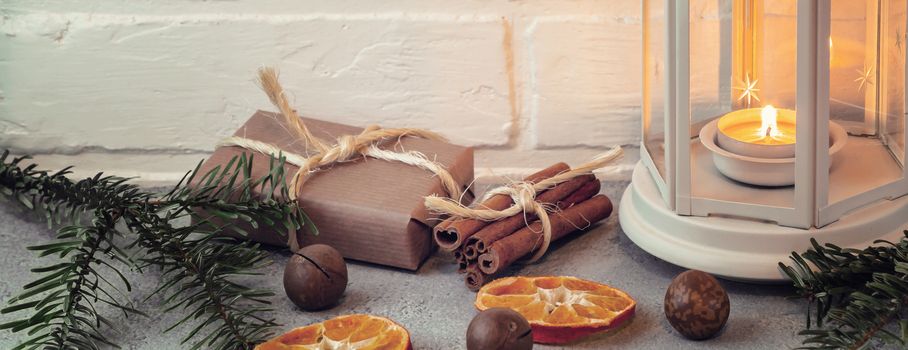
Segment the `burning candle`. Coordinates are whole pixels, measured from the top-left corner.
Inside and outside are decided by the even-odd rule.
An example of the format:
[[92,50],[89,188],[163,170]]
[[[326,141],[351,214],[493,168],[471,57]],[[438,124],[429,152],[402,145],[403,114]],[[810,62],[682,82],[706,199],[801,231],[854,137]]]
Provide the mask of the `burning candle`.
[[734,111],[721,117],[718,122],[718,133],[717,142],[720,147],[730,152],[740,155],[759,158],[793,158],[795,153],[795,111],[787,109],[777,109],[770,105],[760,108],[751,108]]

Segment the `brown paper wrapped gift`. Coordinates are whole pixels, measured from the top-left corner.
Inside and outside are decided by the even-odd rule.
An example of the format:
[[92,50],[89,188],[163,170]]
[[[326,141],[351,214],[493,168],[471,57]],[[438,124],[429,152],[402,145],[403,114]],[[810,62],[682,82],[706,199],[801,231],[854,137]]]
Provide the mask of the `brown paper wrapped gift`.
[[[440,220],[427,211],[423,204],[423,197],[431,194],[446,195],[441,183],[431,172],[406,164],[362,157],[356,161],[333,165],[310,176],[298,194],[299,204],[320,231],[317,237],[302,230],[296,233],[301,246],[318,243],[328,244],[340,251],[346,258],[412,270],[417,269],[434,248],[431,230]],[[398,142],[389,142],[381,147],[398,151],[417,151],[445,166],[453,178],[461,185],[470,184],[473,179],[473,152],[471,148],[413,137],[404,137]],[[285,151],[306,156],[307,145],[290,133],[281,116],[273,113],[258,111],[233,135],[274,144]],[[319,120],[302,118],[315,136],[327,140],[333,140],[340,136],[361,133],[360,128]],[[201,174],[220,164],[225,164],[233,157],[251,151],[240,147],[219,147],[202,165]],[[286,246],[288,240],[272,228],[248,229],[250,239],[267,244]],[[252,178],[258,178],[268,173],[269,169],[268,155],[255,154]],[[286,174],[294,174],[298,168],[293,164],[286,164]],[[473,198],[467,193],[462,200],[469,202]]]

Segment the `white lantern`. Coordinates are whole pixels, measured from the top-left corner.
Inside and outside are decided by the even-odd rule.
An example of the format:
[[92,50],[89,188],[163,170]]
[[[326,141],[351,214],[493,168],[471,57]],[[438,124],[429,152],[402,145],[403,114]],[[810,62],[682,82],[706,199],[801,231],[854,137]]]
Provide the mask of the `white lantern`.
[[877,239],[899,240],[908,220],[908,178],[905,167],[906,43],[908,0],[645,0],[643,5],[644,35],[644,80],[641,160],[621,201],[620,220],[625,233],[640,247],[665,261],[731,278],[770,281],[784,278],[776,266],[793,252],[807,250],[811,238],[845,247],[865,247]]

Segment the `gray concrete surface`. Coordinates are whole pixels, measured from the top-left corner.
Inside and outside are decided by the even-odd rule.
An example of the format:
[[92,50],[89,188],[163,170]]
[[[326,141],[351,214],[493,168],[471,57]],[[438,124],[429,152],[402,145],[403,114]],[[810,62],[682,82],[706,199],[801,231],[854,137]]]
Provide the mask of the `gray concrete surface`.
[[[616,214],[587,233],[564,242],[558,242],[540,263],[513,269],[510,274],[535,275],[570,275],[602,282],[627,292],[638,301],[637,315],[628,326],[610,334],[563,347],[536,346],[536,349],[781,349],[796,347],[800,341],[796,333],[804,324],[804,303],[786,299],[794,290],[784,286],[751,285],[723,280],[731,298],[731,316],[726,328],[716,339],[697,342],[685,340],[672,330],[663,315],[662,304],[665,290],[671,279],[684,269],[657,259],[635,246],[621,231]],[[436,253],[418,272],[414,273],[354,262],[349,263],[349,286],[341,304],[328,311],[311,313],[300,311],[283,295],[281,276],[288,254],[275,252],[273,256],[274,263],[264,271],[265,275],[254,279],[255,283],[267,286],[280,294],[272,300],[279,311],[274,315],[288,329],[347,313],[368,313],[390,317],[410,330],[415,349],[465,349],[465,329],[475,313],[472,305],[475,294],[466,289],[455,267],[446,256]],[[25,247],[47,241],[54,234],[42,222],[27,217],[8,204],[0,204],[0,301],[3,305],[26,283],[34,278],[27,270],[42,263]],[[141,302],[158,283],[160,277],[153,270],[142,275],[130,274],[135,283],[132,298],[150,318],[130,317],[108,313],[123,328],[111,336],[126,349],[181,349],[180,340],[192,327],[185,327],[162,335],[162,330],[184,316],[183,312],[159,313],[161,298]],[[0,331],[0,349],[8,349],[24,339],[22,335]],[[617,200],[626,183],[614,183],[605,186],[603,192]],[[0,323],[10,320],[10,315],[0,315]]]

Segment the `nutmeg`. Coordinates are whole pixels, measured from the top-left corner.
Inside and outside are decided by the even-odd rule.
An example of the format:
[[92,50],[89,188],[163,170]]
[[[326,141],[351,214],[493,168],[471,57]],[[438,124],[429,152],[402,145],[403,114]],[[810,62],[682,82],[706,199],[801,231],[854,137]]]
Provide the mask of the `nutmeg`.
[[517,312],[507,308],[491,308],[481,312],[473,318],[467,329],[467,350],[527,350],[533,348],[533,340],[531,328],[527,320]]
[[664,302],[665,315],[672,327],[685,337],[694,340],[702,340],[710,338],[717,334],[724,326],[729,316],[730,306],[728,295],[717,279],[710,275],[701,271],[689,270],[675,277],[666,291]]
[[345,291],[348,279],[346,264],[341,254],[332,247],[322,244],[316,244],[305,247],[294,253],[285,267],[283,281],[286,294],[294,304],[306,311],[312,311],[321,310],[335,305]]

